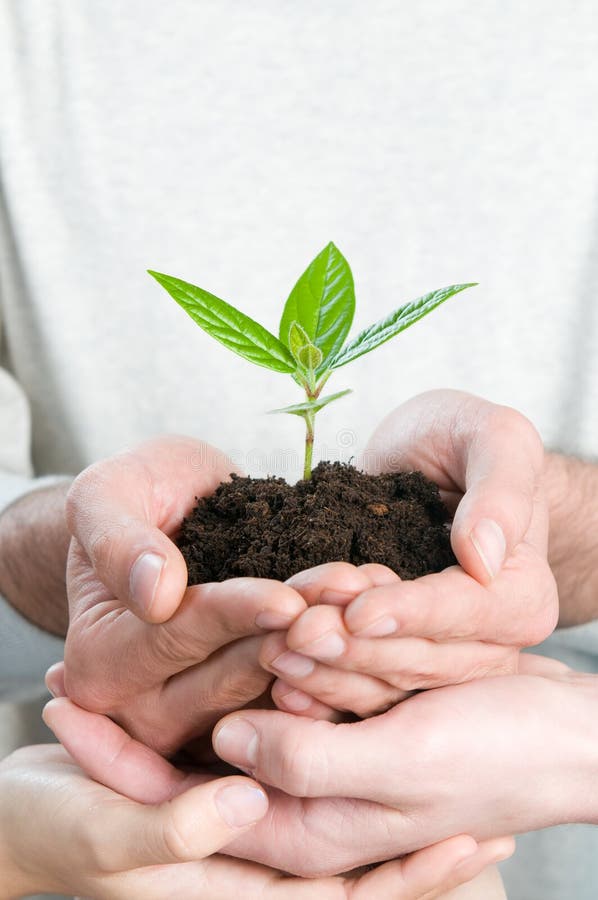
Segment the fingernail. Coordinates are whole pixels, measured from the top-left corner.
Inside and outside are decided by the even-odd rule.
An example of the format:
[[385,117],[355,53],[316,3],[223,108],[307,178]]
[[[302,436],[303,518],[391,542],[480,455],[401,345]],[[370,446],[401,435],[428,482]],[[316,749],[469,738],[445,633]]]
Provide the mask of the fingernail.
[[265,610],[261,612],[256,616],[255,623],[257,627],[267,630],[276,630],[285,629],[289,627],[294,618],[274,611]]
[[312,704],[312,699],[310,696],[299,690],[294,689],[283,695],[280,695],[280,699],[286,708],[292,711],[300,712],[306,710]]
[[130,592],[132,604],[143,614],[149,613],[153,604],[160,577],[166,561],[164,557],[151,552],[147,552],[138,557],[131,570],[130,577]]
[[313,660],[292,651],[286,651],[272,661],[271,666],[281,673],[294,677],[305,677],[312,673],[315,667]]
[[479,846],[475,845],[474,847],[469,849],[465,851],[462,857],[459,861],[454,867],[453,871],[457,872],[463,867],[467,864],[478,854],[479,850]]
[[336,632],[329,632],[324,636],[300,649],[300,653],[315,657],[319,659],[334,659],[342,655],[346,648],[345,640]]
[[499,838],[499,847],[495,852],[491,861],[491,863],[499,863],[511,857],[514,853],[516,849],[516,844],[515,840],[513,837],[500,840]]
[[504,561],[506,550],[506,541],[502,530],[498,524],[490,519],[481,519],[471,533],[471,540],[488,574],[493,578],[498,574]]
[[52,698],[56,699],[61,697],[65,695],[62,694],[56,689],[52,686],[48,684],[46,684],[47,689],[50,694],[51,694]]
[[398,631],[398,623],[392,616],[384,616],[360,631],[355,632],[356,635],[360,637],[382,637],[394,634]]
[[214,738],[214,749],[219,756],[230,763],[242,767],[254,767],[257,761],[258,743],[258,736],[257,732],[251,723],[245,719],[238,717],[223,726]]
[[52,666],[46,673],[45,680],[45,684],[48,691],[54,698],[66,697],[66,692],[64,688],[64,679],[63,674],[58,672],[56,666]]
[[247,785],[235,785],[224,788],[215,795],[215,803],[222,817],[229,826],[241,827],[258,821],[264,817],[268,807],[268,801],[264,792],[258,788]]
[[326,589],[321,592],[318,603],[322,604],[333,605],[340,605],[344,606],[348,604],[355,595],[355,592],[350,593]]

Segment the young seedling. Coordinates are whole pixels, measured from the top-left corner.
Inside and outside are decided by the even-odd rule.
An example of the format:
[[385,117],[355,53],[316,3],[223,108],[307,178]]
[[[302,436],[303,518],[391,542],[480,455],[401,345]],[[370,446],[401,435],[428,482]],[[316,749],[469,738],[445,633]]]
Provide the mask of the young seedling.
[[396,309],[345,344],[355,311],[354,283],[349,263],[331,241],[316,257],[297,281],[285,304],[280,322],[278,338],[244,313],[205,290],[175,277],[147,270],[203,330],[234,352],[256,364],[291,376],[305,391],[305,401],[271,412],[297,415],[304,419],[306,428],[304,470],[304,479],[311,477],[315,417],[322,408],[351,392],[347,389],[322,397],[322,391],[332,372],[374,349],[410,326],[451,297],[476,283],[454,285],[433,291]]

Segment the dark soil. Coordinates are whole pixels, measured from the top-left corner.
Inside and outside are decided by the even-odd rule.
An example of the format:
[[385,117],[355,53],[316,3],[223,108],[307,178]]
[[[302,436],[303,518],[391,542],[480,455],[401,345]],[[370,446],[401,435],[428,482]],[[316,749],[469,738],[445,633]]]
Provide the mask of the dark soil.
[[419,472],[367,475],[348,465],[337,463],[321,463],[314,469],[311,481],[300,481],[293,487],[280,478],[256,479],[233,476],[231,481],[221,484],[212,496],[200,499],[188,518],[183,521],[178,542],[189,569],[189,585],[241,576],[265,577],[284,581],[298,571],[329,561],[347,561],[357,565],[369,562],[383,563],[404,579],[411,579],[446,568],[456,562],[450,546],[448,526],[449,516],[435,485]]

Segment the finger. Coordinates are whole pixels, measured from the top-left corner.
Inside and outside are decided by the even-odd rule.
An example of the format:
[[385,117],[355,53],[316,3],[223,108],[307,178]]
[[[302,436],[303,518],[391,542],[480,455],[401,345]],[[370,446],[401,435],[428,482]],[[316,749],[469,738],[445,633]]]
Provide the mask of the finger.
[[168,536],[176,530],[193,505],[195,497],[209,494],[235,470],[233,463],[217,450],[190,438],[169,437],[149,441],[133,451],[128,451],[90,466],[75,480],[68,494],[66,506],[68,527],[87,556],[99,578],[121,602],[146,621],[163,622],[171,616],[182,598],[187,582],[187,569],[181,553]]
[[373,563],[366,563],[359,566],[359,570],[367,575],[372,582],[372,586],[375,587],[397,582],[401,580],[399,576],[391,569],[383,564]]
[[[364,567],[358,567],[346,562],[330,562],[297,573],[287,580],[287,584],[300,594],[308,605],[322,604],[345,605],[357,595],[376,583],[371,576],[370,572]],[[379,569],[387,569],[380,565]],[[378,573],[378,579],[382,574]]]
[[[236,900],[241,895],[249,900],[301,900],[398,900],[433,900],[445,884],[453,886],[472,879],[485,867],[510,855],[506,840],[483,842],[478,845],[468,836],[460,835],[399,860],[383,864],[359,878],[344,877],[304,879],[288,877],[279,872],[257,864],[214,856],[201,862],[139,870],[126,875],[122,886],[127,888],[127,896],[142,896],[147,900],[162,900],[166,896],[183,896],[192,900]],[[112,900],[113,894],[106,893],[107,900]]]
[[156,658],[165,662],[169,674],[182,670],[204,659],[221,647],[239,638],[279,629],[287,629],[306,607],[305,602],[297,592],[290,587],[274,580],[244,577],[230,579],[221,583],[208,583],[188,588],[181,604],[172,619],[150,633]]
[[44,710],[44,721],[63,739],[68,750],[90,775],[110,789],[137,797],[141,802],[122,802],[116,816],[114,803],[96,805],[93,817],[87,817],[85,825],[87,839],[107,871],[199,859],[220,849],[267,813],[268,801],[262,789],[249,779],[233,777],[187,787],[189,780],[156,754],[131,739],[109,719],[79,709],[65,698],[48,702]]
[[62,661],[51,666],[47,671],[45,677],[45,683],[48,690],[55,698],[66,696],[65,679],[65,671],[64,662]]
[[[272,634],[264,640],[260,653],[260,663],[267,670],[283,678],[287,686],[287,696],[283,695],[283,709],[309,715],[313,697],[328,708],[351,712],[363,718],[386,710],[407,696],[405,692],[377,678],[349,670],[345,671],[319,663],[307,657],[289,650],[284,635]],[[293,687],[298,689],[298,696],[291,692]],[[276,692],[276,697],[282,697],[279,687]],[[315,718],[330,718],[318,714]]]
[[[388,801],[388,789],[379,773],[397,764],[396,740],[393,747],[381,739],[381,717],[349,724],[335,724],[273,711],[244,710],[224,718],[216,727],[213,736],[213,747],[220,758],[249,772],[256,778],[295,797],[355,797],[384,803]],[[374,734],[369,727],[374,722],[378,723],[378,729]],[[363,759],[373,761],[372,765],[364,768]]]
[[141,803],[161,803],[171,798],[184,788],[186,776],[148,747],[133,739],[109,717],[86,711],[65,698],[49,701],[43,709],[42,718],[75,761],[90,777],[111,789]]
[[510,408],[494,404],[464,392],[436,389],[414,397],[388,415],[373,434],[365,450],[362,465],[369,472],[419,469],[453,497],[465,494],[457,510],[451,536],[457,558],[466,571],[484,585],[492,580],[525,534],[533,515],[537,484],[542,470],[543,450],[541,441],[533,426],[525,417]]
[[325,704],[301,690],[295,688],[290,684],[278,678],[272,686],[271,695],[274,702],[280,710],[309,718],[335,722],[343,721],[343,714],[337,710]]
[[[305,607],[303,599],[289,587],[275,581],[253,578],[240,578],[218,583],[189,587],[181,604],[169,621],[157,627],[142,622],[129,611],[105,619],[104,627],[110,640],[98,643],[95,637],[94,618],[103,607],[102,594],[87,590],[85,583],[78,583],[78,591],[96,599],[95,605],[72,622],[66,645],[68,695],[81,705],[99,712],[113,711],[121,705],[123,684],[127,688],[124,699],[129,703],[133,689],[133,673],[138,695],[146,694],[149,688],[192,667],[191,681],[200,691],[192,709],[197,710],[200,697],[209,696],[214,684],[207,677],[204,691],[201,676],[195,667],[220,648],[246,635],[263,633],[265,629],[287,627]],[[87,578],[75,547],[71,554],[70,564],[73,577]],[[98,708],[97,674],[99,665],[110,671],[110,679],[103,679],[101,704]],[[237,669],[255,675],[256,667],[244,670],[243,657]],[[131,658],[135,658],[135,673],[131,669]],[[89,672],[91,660],[95,668]]]
[[416,852],[404,858],[382,866],[359,879],[355,891],[355,900],[365,900],[369,896],[400,900],[432,900],[476,877],[489,865],[504,860],[513,853],[514,845],[512,837],[477,843],[473,838],[466,835],[459,835]]
[[[259,664],[259,651],[262,638],[247,638],[222,648],[200,665],[191,667],[168,680],[160,694],[158,709],[150,708],[149,720],[145,706],[145,697],[140,697],[139,704],[129,702],[123,716],[123,722],[140,737],[161,753],[168,755],[184,744],[211,729],[224,713],[238,709],[262,695],[272,680],[272,676]],[[140,730],[146,718],[149,724]]]
[[542,519],[542,526],[537,535],[537,549],[546,553],[548,536],[548,514],[539,498],[539,490],[544,454],[542,442],[535,428],[523,415],[507,407],[491,405],[480,411],[475,432],[469,434],[461,441],[462,453],[466,455],[465,494],[456,511],[451,531],[451,542],[456,555],[463,568],[481,583],[486,584],[498,575],[505,561],[525,538],[535,515]]
[[93,822],[88,823],[97,856],[105,846],[106,859],[105,868],[112,871],[202,859],[219,850],[265,816],[268,808],[267,796],[259,785],[247,778],[234,776],[224,779],[218,779],[189,788],[171,800],[158,805],[145,805],[128,801],[120,806],[117,816],[113,804],[99,805],[94,812]]
[[420,636],[442,641],[470,639],[485,640],[517,646],[531,645],[544,639],[554,628],[558,608],[554,578],[547,565],[529,545],[522,544],[496,580],[486,589],[457,566],[413,580],[370,589],[359,596],[343,611],[346,628],[355,635],[371,637],[398,636]]
[[518,674],[535,675],[546,677],[557,677],[565,675],[573,671],[570,667],[560,660],[546,657],[536,654],[526,652],[520,654],[519,659],[518,670]]
[[378,638],[354,637],[345,629],[341,610],[333,607],[315,607],[307,610],[287,633],[286,643],[292,655],[276,661],[278,669],[288,661],[297,672],[302,667],[307,674],[308,663],[298,662],[305,657],[316,659],[345,673],[360,673],[374,677],[404,692],[459,683],[488,675],[510,674],[517,670],[517,648],[487,642],[469,641],[441,643],[425,638]]

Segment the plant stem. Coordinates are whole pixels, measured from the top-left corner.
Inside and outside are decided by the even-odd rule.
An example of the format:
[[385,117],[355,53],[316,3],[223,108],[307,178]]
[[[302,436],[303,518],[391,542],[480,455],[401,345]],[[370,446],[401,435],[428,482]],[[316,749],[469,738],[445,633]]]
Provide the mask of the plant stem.
[[315,414],[312,412],[307,412],[304,417],[306,425],[305,452],[303,478],[308,481],[311,477],[314,436]]

